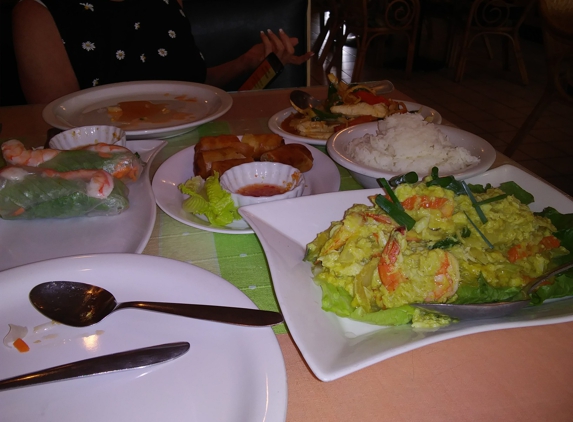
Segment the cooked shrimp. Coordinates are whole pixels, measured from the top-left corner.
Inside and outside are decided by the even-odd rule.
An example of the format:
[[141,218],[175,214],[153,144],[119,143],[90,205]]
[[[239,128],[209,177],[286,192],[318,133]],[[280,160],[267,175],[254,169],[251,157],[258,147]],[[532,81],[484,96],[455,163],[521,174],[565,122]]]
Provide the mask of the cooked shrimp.
[[444,253],[439,270],[437,272],[434,277],[434,282],[435,286],[434,290],[428,293],[424,299],[427,302],[444,301],[454,295],[458,289],[460,277],[459,270],[459,265],[457,260],[450,252],[442,252]]
[[392,232],[382,252],[378,266],[378,271],[381,281],[389,292],[395,291],[399,284],[405,281],[405,276],[399,269],[397,264],[401,249],[399,237],[405,235],[405,227],[399,227]]
[[[394,292],[400,284],[406,282],[408,278],[401,267],[401,254],[402,250],[401,241],[404,241],[406,235],[405,228],[399,227],[392,232],[381,254],[378,266],[378,273],[382,283],[390,293]],[[431,260],[439,259],[439,266],[437,270],[433,275],[433,289],[426,294],[424,298],[426,302],[444,301],[455,294],[458,288],[460,278],[458,261],[451,253],[440,250],[434,250],[429,252],[432,256]]]
[[112,176],[108,173],[102,170],[97,170],[94,174],[90,180],[87,187],[87,195],[91,197],[102,199],[107,198],[113,190],[114,186],[114,181]]
[[452,217],[454,210],[454,201],[444,197],[432,197],[424,195],[414,195],[401,202],[402,206],[407,210],[416,210],[422,208],[431,209],[435,209],[440,211],[443,217]]
[[60,150],[47,149],[27,150],[20,140],[12,139],[2,144],[1,148],[4,159],[10,164],[15,165],[26,165],[35,167],[43,163],[52,159],[61,152]]
[[[354,233],[357,227],[363,224],[362,219],[358,214],[349,214],[347,219],[345,219],[344,224],[340,224],[336,229],[336,232],[327,240],[322,249],[321,255],[325,255],[330,252],[336,251],[342,247]],[[358,218],[352,218],[352,216],[360,217]]]
[[130,150],[126,148],[121,146],[111,144],[102,143],[93,144],[84,146],[78,149],[96,152],[103,158],[110,158],[115,153],[119,153],[128,151]]
[[119,145],[103,143],[99,143],[95,144],[87,145],[85,146],[78,149],[80,149],[98,152],[107,153],[124,152],[129,151],[129,149]]
[[86,189],[88,197],[103,199],[107,198],[114,188],[114,181],[113,176],[103,170],[78,170],[59,173],[49,170],[45,170],[45,175],[58,176],[69,180],[78,179],[82,179],[88,182]]

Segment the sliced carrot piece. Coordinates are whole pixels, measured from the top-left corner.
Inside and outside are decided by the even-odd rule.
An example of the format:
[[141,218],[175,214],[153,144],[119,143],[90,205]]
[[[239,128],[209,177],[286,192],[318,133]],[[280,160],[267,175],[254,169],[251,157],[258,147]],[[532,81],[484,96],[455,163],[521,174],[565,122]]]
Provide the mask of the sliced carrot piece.
[[14,342],[13,344],[16,349],[21,353],[29,352],[30,348],[25,341],[20,338],[17,338]]

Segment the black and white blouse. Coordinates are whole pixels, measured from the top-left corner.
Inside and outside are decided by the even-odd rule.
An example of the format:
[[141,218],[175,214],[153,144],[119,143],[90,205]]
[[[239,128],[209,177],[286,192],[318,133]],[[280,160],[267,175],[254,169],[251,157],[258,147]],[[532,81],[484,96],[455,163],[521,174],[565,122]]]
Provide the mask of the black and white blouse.
[[176,0],[36,0],[46,6],[54,18],[81,89],[110,83],[139,80],[174,80],[198,82],[204,82],[206,74],[206,66],[201,54],[194,42],[189,21]]

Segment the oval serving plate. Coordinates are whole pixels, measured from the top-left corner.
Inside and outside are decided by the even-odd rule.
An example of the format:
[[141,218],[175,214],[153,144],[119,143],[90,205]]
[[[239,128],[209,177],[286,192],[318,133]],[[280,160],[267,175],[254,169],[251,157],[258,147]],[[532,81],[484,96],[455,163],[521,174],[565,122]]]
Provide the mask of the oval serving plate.
[[[53,101],[44,108],[43,117],[46,122],[54,127],[65,130],[81,126],[100,125],[111,125],[123,128],[128,139],[155,139],[172,137],[189,131],[199,125],[212,121],[227,112],[232,104],[232,97],[226,92],[218,88],[203,84],[178,81],[136,81],[129,82],[109,84],[83,90],[69,94]],[[111,120],[106,107],[115,106],[124,101],[147,101],[157,104],[164,104],[179,117],[156,123],[142,121],[136,125],[127,126]]]

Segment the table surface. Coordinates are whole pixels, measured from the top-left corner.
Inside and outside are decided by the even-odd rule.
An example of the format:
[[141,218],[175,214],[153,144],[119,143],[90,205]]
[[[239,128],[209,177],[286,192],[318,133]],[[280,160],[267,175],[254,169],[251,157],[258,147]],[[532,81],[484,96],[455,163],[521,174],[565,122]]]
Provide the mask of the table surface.
[[[470,335],[429,345],[391,358],[337,380],[329,382],[319,381],[308,368],[284,325],[274,328],[284,356],[288,380],[288,406],[286,420],[292,422],[324,420],[332,422],[363,421],[506,421],[573,420],[573,322],[550,325],[494,331]],[[189,262],[219,275],[238,287],[262,309],[278,309],[263,251],[255,235],[228,235],[201,231],[177,222],[158,209],[156,223],[150,240],[143,253]],[[233,106],[224,116],[193,131],[171,139],[154,161],[151,173],[168,157],[198,141],[200,136],[224,133],[236,134],[269,132],[267,121],[274,113],[289,107],[288,95],[291,90],[269,90],[254,92],[232,93]],[[0,141],[17,137],[30,147],[44,145],[49,127],[42,119],[43,104],[0,108],[0,122],[3,126]],[[341,168],[341,190],[360,189],[359,185]],[[325,97],[325,87],[304,88],[318,97]],[[494,167],[514,161],[498,153]],[[399,92],[394,92],[392,98],[413,101]]]

